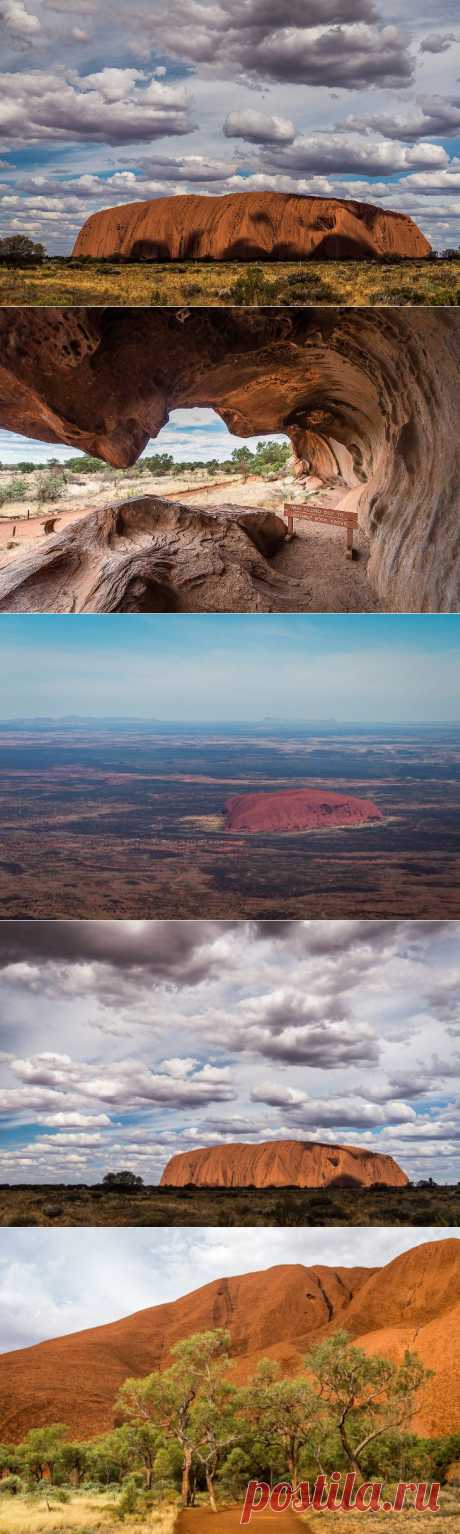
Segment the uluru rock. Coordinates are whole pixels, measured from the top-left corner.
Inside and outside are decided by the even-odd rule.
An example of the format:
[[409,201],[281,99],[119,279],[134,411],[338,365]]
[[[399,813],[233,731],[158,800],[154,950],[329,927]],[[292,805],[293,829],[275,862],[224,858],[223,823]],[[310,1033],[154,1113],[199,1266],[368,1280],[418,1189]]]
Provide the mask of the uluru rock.
[[458,612],[460,605],[460,443],[459,416],[460,312],[454,308],[265,308],[127,309],[101,307],[85,308],[0,308],[0,427],[49,443],[64,442],[123,468],[135,462],[151,438],[157,437],[172,410],[205,406],[215,408],[233,434],[241,437],[283,432],[291,438],[299,467],[329,482],[340,478],[344,493],[342,508],[355,511],[372,549],[366,575],[389,611]]
[[112,258],[118,256],[132,259],[158,261],[209,260],[220,261],[324,259],[361,259],[391,255],[409,258],[426,257],[432,248],[410,217],[358,201],[315,197],[271,191],[254,191],[215,196],[181,194],[109,208],[91,215],[78,235],[73,251],[73,257]]
[[189,1184],[205,1187],[249,1187],[262,1188],[292,1186],[302,1188],[346,1185],[351,1183],[366,1187],[376,1184],[398,1187],[406,1186],[409,1179],[391,1156],[367,1151],[359,1147],[293,1140],[283,1140],[256,1144],[238,1143],[215,1146],[179,1153],[171,1158],[162,1174],[161,1186],[183,1187]]
[[225,827],[227,831],[258,834],[330,829],[381,821],[383,817],[378,807],[370,800],[314,788],[293,788],[268,792],[261,791],[231,797],[225,803]]
[[[87,1436],[110,1428],[114,1422],[114,1403],[119,1387],[128,1376],[138,1376],[169,1365],[173,1344],[195,1333],[222,1327],[230,1332],[232,1360],[231,1377],[238,1382],[248,1379],[262,1357],[276,1359],[286,1377],[302,1370],[306,1353],[317,1342],[344,1329],[365,1352],[403,1359],[406,1348],[416,1351],[433,1374],[421,1391],[414,1427],[429,1437],[458,1431],[460,1401],[460,1240],[441,1239],[421,1243],[382,1267],[371,1264],[367,1267],[289,1264],[216,1280],[170,1303],[150,1307],[121,1320],[0,1355],[0,1433],[2,1442],[16,1442],[30,1427],[64,1421],[73,1436]],[[369,1230],[369,1257],[373,1251],[373,1232]]]

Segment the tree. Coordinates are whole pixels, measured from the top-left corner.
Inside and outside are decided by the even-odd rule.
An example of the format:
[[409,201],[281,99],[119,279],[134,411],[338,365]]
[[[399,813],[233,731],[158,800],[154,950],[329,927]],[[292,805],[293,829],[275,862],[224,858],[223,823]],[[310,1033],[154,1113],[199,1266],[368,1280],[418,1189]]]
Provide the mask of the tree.
[[15,234],[0,239],[0,260],[12,264],[34,264],[42,261],[46,256],[46,250],[43,244],[34,241],[28,237],[20,234]]
[[153,1423],[165,1436],[176,1440],[182,1451],[182,1475],[181,1498],[183,1506],[189,1506],[191,1499],[190,1481],[193,1455],[197,1440],[196,1425],[193,1415],[193,1409],[200,1398],[210,1398],[228,1363],[229,1335],[225,1331],[217,1330],[194,1335],[175,1345],[172,1350],[173,1364],[162,1373],[156,1371],[145,1377],[129,1379],[122,1386],[116,1406],[128,1421]]
[[239,1435],[236,1408],[237,1393],[234,1387],[219,1376],[218,1371],[213,1371],[206,1380],[203,1392],[193,1407],[191,1415],[191,1433],[195,1455],[204,1472],[210,1504],[213,1511],[217,1511],[214,1486],[217,1473],[225,1453],[235,1446]]
[[279,1378],[279,1365],[268,1359],[264,1359],[260,1363],[253,1378],[240,1396],[246,1418],[267,1445],[278,1446],[282,1451],[291,1479],[295,1484],[299,1477],[299,1461],[301,1452],[308,1440],[317,1459],[323,1417],[317,1395],[308,1380],[303,1377],[290,1380]]
[[68,1432],[68,1428],[62,1424],[54,1424],[46,1427],[39,1427],[30,1429],[21,1445],[21,1460],[31,1478],[38,1483],[47,1476],[53,1481],[56,1465],[62,1452],[63,1442]]
[[105,1175],[103,1179],[103,1186],[108,1189],[126,1189],[130,1191],[137,1190],[144,1186],[143,1179],[128,1169],[124,1169],[118,1172],[110,1172]]
[[408,1426],[415,1409],[416,1396],[422,1385],[431,1377],[432,1371],[427,1371],[416,1354],[406,1351],[403,1362],[399,1365],[378,1355],[369,1356],[352,1344],[346,1332],[341,1331],[317,1346],[306,1358],[305,1366],[317,1382],[321,1400],[338,1432],[345,1457],[357,1474],[362,1474],[362,1458],[368,1446],[380,1436]]

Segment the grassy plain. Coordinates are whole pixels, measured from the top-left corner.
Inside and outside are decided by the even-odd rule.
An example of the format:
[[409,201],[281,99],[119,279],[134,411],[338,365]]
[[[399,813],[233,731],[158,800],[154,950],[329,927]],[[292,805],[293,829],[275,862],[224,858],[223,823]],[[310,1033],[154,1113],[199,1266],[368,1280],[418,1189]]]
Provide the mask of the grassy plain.
[[341,1188],[301,1190],[295,1189],[204,1189],[192,1188],[170,1189],[148,1186],[135,1193],[110,1191],[100,1186],[20,1186],[0,1188],[0,1223],[4,1225],[149,1226],[217,1226],[440,1226],[457,1227],[460,1223],[460,1187],[377,1189]]
[[113,1534],[122,1529],[124,1534],[141,1534],[145,1529],[154,1534],[173,1534],[177,1518],[177,1508],[166,1504],[138,1515],[125,1516],[121,1522],[116,1512],[117,1499],[113,1494],[92,1492],[84,1493],[74,1492],[69,1503],[64,1505],[49,1503],[43,1497],[39,1505],[35,1497],[21,1496],[3,1498],[0,1507],[0,1534]]
[[47,261],[42,266],[29,268],[0,266],[0,304],[6,306],[99,305],[122,306],[224,306],[242,304],[286,306],[295,305],[344,305],[348,307],[398,305],[458,305],[460,298],[460,264],[459,260],[409,261],[389,265],[375,261],[299,262],[259,262],[250,266],[235,262],[127,263],[113,261],[75,262],[63,259]]

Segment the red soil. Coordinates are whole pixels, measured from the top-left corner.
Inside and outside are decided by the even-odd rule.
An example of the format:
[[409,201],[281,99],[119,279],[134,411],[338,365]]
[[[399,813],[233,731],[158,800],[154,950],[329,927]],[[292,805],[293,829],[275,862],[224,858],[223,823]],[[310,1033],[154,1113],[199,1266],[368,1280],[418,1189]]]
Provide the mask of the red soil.
[[[219,1510],[218,1515],[201,1506],[181,1513],[177,1522],[175,1534],[240,1534],[241,1524],[241,1506],[223,1511]],[[308,1534],[305,1522],[300,1522],[289,1509],[283,1513],[263,1512],[252,1515],[250,1527],[253,1534],[257,1534],[257,1530],[262,1529],[265,1534],[294,1534],[294,1530],[298,1533]]]
[[342,827],[382,820],[381,812],[371,800],[326,791],[321,789],[299,788],[269,792],[262,791],[233,797],[225,801],[226,831],[257,833],[285,832]]

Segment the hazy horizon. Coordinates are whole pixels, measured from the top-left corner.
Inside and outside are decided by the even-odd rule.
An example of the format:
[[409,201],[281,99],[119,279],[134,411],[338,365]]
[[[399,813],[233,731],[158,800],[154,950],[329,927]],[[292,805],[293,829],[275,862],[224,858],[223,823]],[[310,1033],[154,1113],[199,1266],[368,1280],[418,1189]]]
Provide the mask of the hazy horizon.
[[214,728],[233,722],[332,718],[340,722],[418,725],[459,723],[458,682],[460,655],[460,617],[455,615],[231,615],[227,614],[66,616],[4,615],[2,623],[3,655],[0,720],[13,720],[74,715],[155,719],[168,723],[212,722]]

